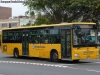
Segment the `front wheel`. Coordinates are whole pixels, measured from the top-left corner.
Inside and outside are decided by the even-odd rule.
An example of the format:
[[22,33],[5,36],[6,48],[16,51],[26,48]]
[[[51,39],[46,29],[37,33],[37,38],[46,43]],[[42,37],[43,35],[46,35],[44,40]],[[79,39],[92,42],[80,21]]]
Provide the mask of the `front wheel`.
[[58,60],[58,53],[56,51],[52,51],[54,52],[51,52],[50,56],[50,60],[54,62],[57,62]]

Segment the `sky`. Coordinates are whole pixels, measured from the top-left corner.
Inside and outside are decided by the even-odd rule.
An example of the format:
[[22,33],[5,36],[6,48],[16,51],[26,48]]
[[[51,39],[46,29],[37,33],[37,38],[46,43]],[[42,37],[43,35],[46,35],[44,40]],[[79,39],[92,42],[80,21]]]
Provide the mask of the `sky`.
[[0,6],[9,7],[13,8],[12,9],[12,16],[14,16],[25,15],[25,12],[28,10],[27,7],[26,7],[21,3],[0,3]]

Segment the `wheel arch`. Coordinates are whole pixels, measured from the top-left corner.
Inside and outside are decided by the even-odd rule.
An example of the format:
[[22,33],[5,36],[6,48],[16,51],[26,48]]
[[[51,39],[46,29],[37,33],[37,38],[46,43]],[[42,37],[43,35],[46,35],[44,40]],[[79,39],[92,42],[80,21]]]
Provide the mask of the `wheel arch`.
[[[15,58],[17,58],[19,58],[19,50],[16,46],[13,50],[13,54]],[[18,56],[17,54],[17,57],[16,57],[15,53],[17,52]]]
[[16,46],[13,50],[13,54],[15,50],[18,50],[19,53],[19,50]]
[[50,54],[50,56],[52,52],[57,52],[58,55],[58,51],[55,49],[51,49]]

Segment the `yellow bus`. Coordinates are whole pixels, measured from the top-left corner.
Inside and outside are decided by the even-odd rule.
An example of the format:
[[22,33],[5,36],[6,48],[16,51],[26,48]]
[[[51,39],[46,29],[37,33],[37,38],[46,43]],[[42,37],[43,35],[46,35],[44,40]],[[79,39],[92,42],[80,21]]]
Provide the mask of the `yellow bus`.
[[12,55],[16,58],[20,57],[21,56],[35,57],[42,58],[46,58],[52,60],[50,61],[67,60],[71,60],[76,61],[90,59],[98,59],[99,57],[99,50],[97,44],[97,30],[96,23],[90,23],[80,22],[77,22],[73,23],[65,23],[55,24],[47,25],[33,26],[23,27],[11,28],[3,29],[2,32],[2,47],[1,45],[2,50],[1,50],[3,54],[7,54]]

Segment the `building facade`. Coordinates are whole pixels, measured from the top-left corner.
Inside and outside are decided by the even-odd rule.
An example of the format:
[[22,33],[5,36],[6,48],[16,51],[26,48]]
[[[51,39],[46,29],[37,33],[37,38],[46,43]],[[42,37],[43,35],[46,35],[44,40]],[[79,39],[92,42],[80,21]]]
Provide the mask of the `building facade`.
[[[26,18],[20,18],[20,26],[27,25],[25,24],[29,23],[30,19],[28,18],[24,19]],[[35,20],[33,19],[31,19],[31,23],[33,24]]]
[[[30,20],[29,16],[18,16],[13,18],[19,18],[20,26],[22,26],[28,24]],[[32,18],[31,16],[31,23],[34,24],[35,19],[36,19],[34,15]]]
[[4,28],[8,28],[19,27],[20,25],[19,19],[17,18],[13,19],[10,19],[0,20],[0,30],[2,30]]
[[12,17],[12,8],[8,7],[4,7],[0,6],[0,19],[10,19],[8,18]]

